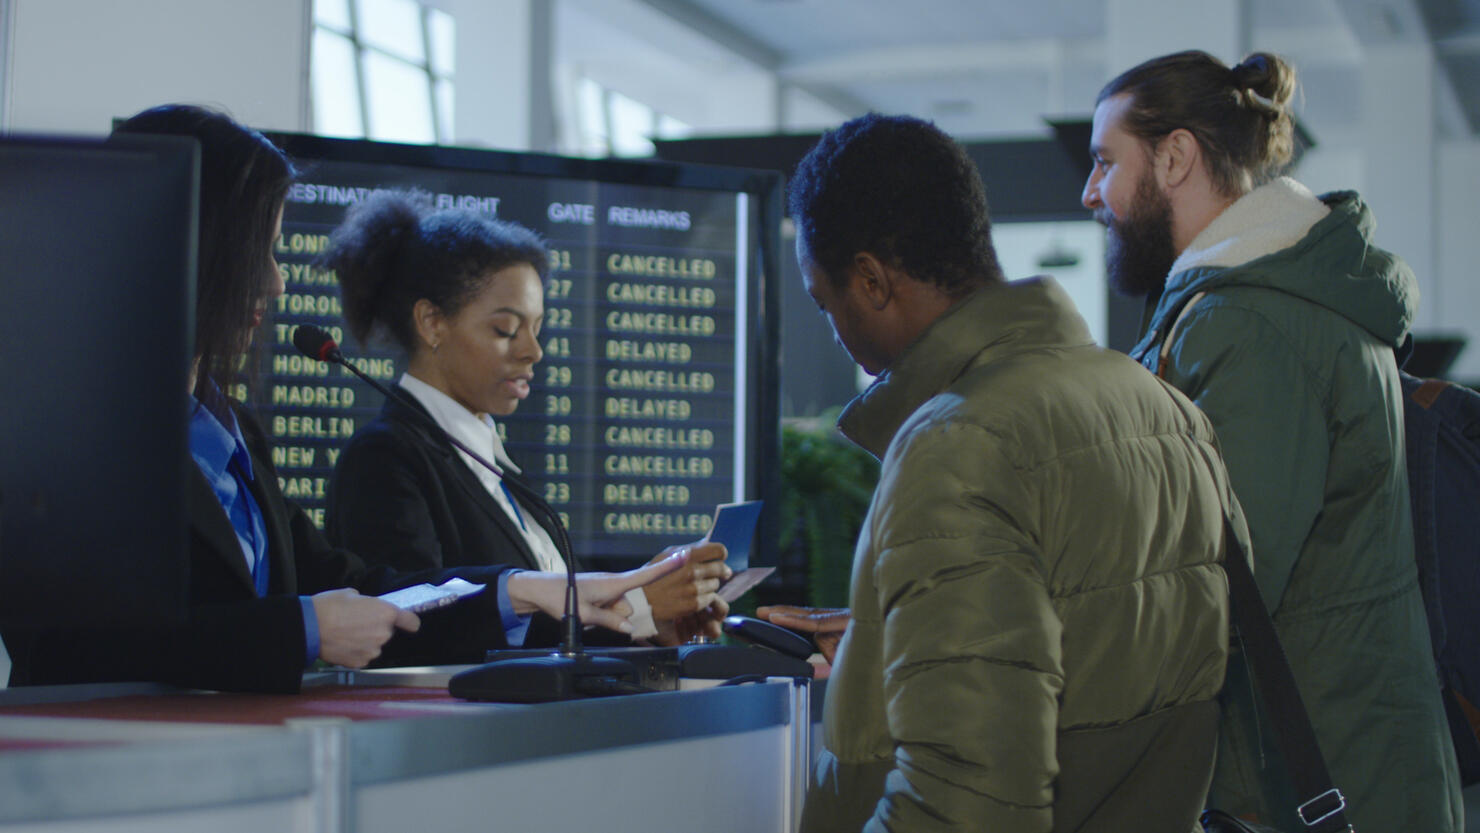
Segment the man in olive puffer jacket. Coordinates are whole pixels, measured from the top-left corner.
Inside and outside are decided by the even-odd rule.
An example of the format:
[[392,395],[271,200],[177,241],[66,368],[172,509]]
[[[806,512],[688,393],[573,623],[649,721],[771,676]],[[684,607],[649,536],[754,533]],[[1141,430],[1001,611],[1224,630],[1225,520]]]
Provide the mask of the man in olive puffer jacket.
[[995,258],[980,177],[960,146],[932,125],[911,118],[869,115],[829,132],[801,163],[789,191],[804,281],[842,345],[877,381],[848,407],[839,423],[844,433],[883,460],[881,478],[856,549],[851,585],[852,619],[838,652],[826,696],[824,745],[804,812],[803,830],[1192,831],[1209,784],[1228,641],[1224,517],[1248,540],[1209,422],[1192,403],[1123,355],[1097,348],[1065,292],[1049,277],[1006,283]]

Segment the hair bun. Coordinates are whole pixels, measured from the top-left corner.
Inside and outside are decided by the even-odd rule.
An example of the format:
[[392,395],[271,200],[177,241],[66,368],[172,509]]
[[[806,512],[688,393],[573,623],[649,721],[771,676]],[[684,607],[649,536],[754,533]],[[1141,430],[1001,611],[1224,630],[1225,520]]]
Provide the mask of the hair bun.
[[394,191],[379,191],[349,210],[342,225],[333,233],[329,249],[323,257],[323,264],[335,270],[340,284],[345,318],[355,336],[363,343],[378,324],[385,324],[386,299],[403,273],[398,267],[409,244],[417,238],[425,209],[413,195]]
[[1295,76],[1293,69],[1279,57],[1261,52],[1251,54],[1229,71],[1234,87],[1243,94],[1254,109],[1276,116],[1285,111],[1294,94]]
[[1266,60],[1260,55],[1256,53],[1247,57],[1240,63],[1230,69],[1230,73],[1234,86],[1241,90],[1253,88],[1268,75],[1268,65]]

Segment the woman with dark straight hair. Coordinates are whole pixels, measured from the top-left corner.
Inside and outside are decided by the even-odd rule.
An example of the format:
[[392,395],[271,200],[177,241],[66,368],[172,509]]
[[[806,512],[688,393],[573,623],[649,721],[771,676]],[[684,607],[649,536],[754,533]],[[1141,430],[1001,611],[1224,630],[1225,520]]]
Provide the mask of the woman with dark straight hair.
[[[266,434],[239,401],[229,396],[242,357],[283,283],[272,252],[294,168],[268,139],[217,111],[186,105],[168,105],[147,110],[121,124],[118,132],[184,135],[198,140],[201,153],[196,332],[190,410],[187,500],[189,573],[186,623],[176,626],[30,630],[4,634],[13,662],[11,685],[29,685],[139,680],[209,689],[285,692],[298,691],[303,670],[318,660],[351,667],[363,667],[382,653],[412,660],[452,654],[481,660],[483,649],[505,645],[503,605],[516,614],[562,610],[566,577],[560,573],[515,572],[498,566],[404,572],[367,565],[349,551],[332,549],[303,512],[286,500],[280,490]],[[622,628],[629,610],[621,598],[625,592],[682,565],[683,557],[627,574],[589,576],[582,589],[582,614],[587,621]],[[414,614],[367,595],[455,577],[498,586],[421,622]]]
[[253,332],[261,322],[268,302],[284,289],[272,249],[280,230],[282,205],[296,173],[287,157],[260,133],[243,127],[222,112],[184,105],[166,105],[141,112],[115,128],[118,133],[157,133],[195,136],[201,149],[195,352],[199,362],[192,392],[199,396],[213,382],[224,391],[234,380],[243,355],[248,350]]

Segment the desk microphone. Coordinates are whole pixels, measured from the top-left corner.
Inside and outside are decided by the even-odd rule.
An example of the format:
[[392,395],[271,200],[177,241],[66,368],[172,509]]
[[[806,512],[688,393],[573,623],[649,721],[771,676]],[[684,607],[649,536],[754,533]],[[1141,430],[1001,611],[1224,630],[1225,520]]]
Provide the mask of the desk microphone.
[[556,535],[556,542],[566,562],[568,580],[562,624],[562,641],[558,652],[547,656],[500,660],[466,671],[466,682],[460,685],[456,676],[453,680],[453,696],[503,702],[538,702],[612,693],[613,680],[630,680],[636,675],[630,663],[613,658],[591,655],[584,652],[571,544],[565,526],[553,509],[533,488],[517,480],[452,436],[405,394],[391,389],[359,370],[343,356],[336,341],[324,330],[316,325],[299,325],[291,336],[295,348],[311,359],[338,364],[387,397],[395,397],[413,406],[409,409],[427,427],[494,474],[545,516]]

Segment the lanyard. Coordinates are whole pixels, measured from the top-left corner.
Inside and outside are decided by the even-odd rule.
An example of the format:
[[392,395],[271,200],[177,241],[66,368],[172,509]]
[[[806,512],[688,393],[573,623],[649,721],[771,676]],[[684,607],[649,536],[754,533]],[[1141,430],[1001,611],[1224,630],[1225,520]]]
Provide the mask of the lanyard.
[[519,524],[522,530],[527,532],[528,530],[517,502],[502,478],[499,478],[499,485],[508,501],[515,517]]

